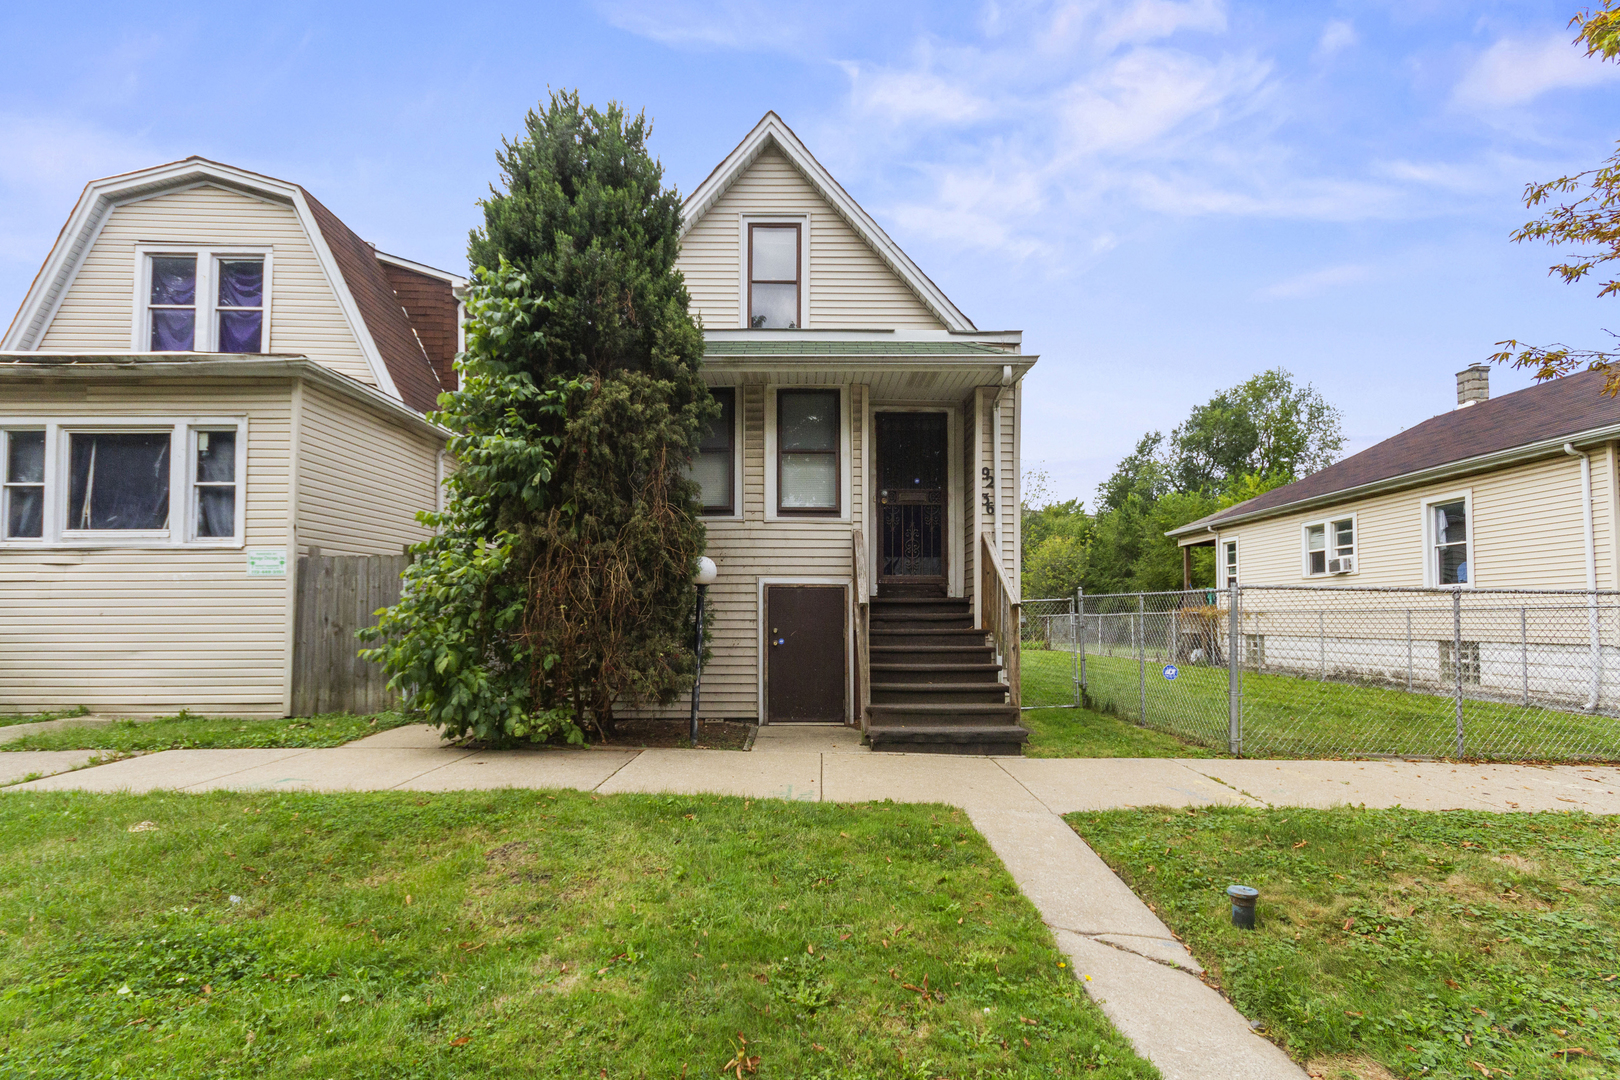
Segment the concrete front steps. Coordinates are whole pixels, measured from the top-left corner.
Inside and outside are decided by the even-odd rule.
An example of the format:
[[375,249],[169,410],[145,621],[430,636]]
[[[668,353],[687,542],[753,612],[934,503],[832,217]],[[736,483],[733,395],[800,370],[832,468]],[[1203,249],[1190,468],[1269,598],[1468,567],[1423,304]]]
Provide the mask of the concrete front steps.
[[1009,703],[1009,689],[983,630],[974,628],[969,600],[938,597],[878,597],[871,600],[869,663],[871,703],[867,714],[867,738],[873,750],[978,755],[1019,755],[1029,734],[1019,723],[1019,708]]

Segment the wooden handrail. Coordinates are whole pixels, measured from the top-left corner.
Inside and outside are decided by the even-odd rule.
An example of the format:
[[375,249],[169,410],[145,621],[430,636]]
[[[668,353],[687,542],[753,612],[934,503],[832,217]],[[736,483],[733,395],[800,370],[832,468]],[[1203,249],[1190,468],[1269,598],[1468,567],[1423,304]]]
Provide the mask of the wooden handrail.
[[992,547],[988,534],[981,532],[978,559],[980,570],[980,608],[981,628],[993,638],[998,659],[1002,665],[1008,682],[1010,704],[1021,705],[1021,691],[1019,674],[1020,608],[1002,567],[999,553]]
[[857,677],[856,682],[856,721],[864,731],[867,726],[867,707],[870,703],[869,616],[869,581],[863,534],[860,529],[853,529],[852,536],[853,577],[855,596],[855,642]]

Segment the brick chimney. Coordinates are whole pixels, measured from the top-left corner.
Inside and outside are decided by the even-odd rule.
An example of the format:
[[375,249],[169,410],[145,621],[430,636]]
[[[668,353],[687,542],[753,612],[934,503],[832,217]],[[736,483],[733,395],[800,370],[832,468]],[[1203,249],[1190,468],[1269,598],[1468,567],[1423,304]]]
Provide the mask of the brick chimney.
[[1457,373],[1457,398],[1458,408],[1489,400],[1489,366],[1479,362]]

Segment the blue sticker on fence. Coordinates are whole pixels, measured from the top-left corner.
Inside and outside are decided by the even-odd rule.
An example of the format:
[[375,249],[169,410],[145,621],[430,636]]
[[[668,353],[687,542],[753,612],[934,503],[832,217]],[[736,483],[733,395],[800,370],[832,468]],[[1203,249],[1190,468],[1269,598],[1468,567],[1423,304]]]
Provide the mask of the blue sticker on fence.
[[1179,672],[1177,667],[1172,664],[1166,665],[1163,669],[1163,674],[1165,679],[1171,681],[1175,680],[1178,676]]

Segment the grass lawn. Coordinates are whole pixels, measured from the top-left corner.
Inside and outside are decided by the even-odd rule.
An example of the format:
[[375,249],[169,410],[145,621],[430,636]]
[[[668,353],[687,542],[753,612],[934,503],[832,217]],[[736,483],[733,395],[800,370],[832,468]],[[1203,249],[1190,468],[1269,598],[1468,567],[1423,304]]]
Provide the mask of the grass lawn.
[[[1036,708],[1022,713],[1021,723],[1031,732],[1024,754],[1029,757],[1215,757],[1209,749],[1163,731],[1142,727],[1119,718],[1083,708]],[[1026,649],[1021,651],[1020,664],[1023,700],[1025,705],[1074,701],[1070,653]]]
[[[1072,814],[1070,823],[1187,944],[1245,1016],[1262,1021],[1271,1037],[1326,1077],[1614,1077],[1620,1066],[1620,818],[1562,814],[1220,808],[1192,811],[1140,810]],[[1258,930],[1233,929],[1224,888],[1236,882],[1260,889]]]
[[120,721],[106,726],[72,727],[35,733],[0,744],[0,751],[91,749],[122,753],[176,749],[236,748],[332,747],[404,724],[409,718],[395,712],[368,716],[333,714],[300,718],[243,719],[196,717],[185,714],[143,721]]
[[715,1077],[722,1069],[758,1077],[1154,1077],[1080,990],[1037,915],[961,812],[940,806],[802,804],[729,798],[500,791],[455,793],[127,795],[19,794],[0,796],[0,1075],[52,1077]]
[[81,706],[70,709],[33,714],[0,714],[0,727],[83,716],[88,715],[90,711],[87,707]]
[[[1242,676],[1244,752],[1246,756],[1299,757],[1387,753],[1448,757],[1455,755],[1455,704],[1451,698],[1362,685],[1245,671]],[[1523,760],[1578,758],[1620,759],[1620,719],[1497,703],[1464,700],[1465,752],[1466,757]],[[1180,665],[1174,682],[1163,678],[1163,661],[1149,658],[1146,667],[1147,722],[1154,727],[1223,751],[1228,746],[1228,677],[1226,669]],[[1087,690],[1097,708],[1136,720],[1140,715],[1144,685],[1135,657],[1087,655]],[[1023,663],[1038,655],[1067,675],[1070,654],[1024,652]]]

